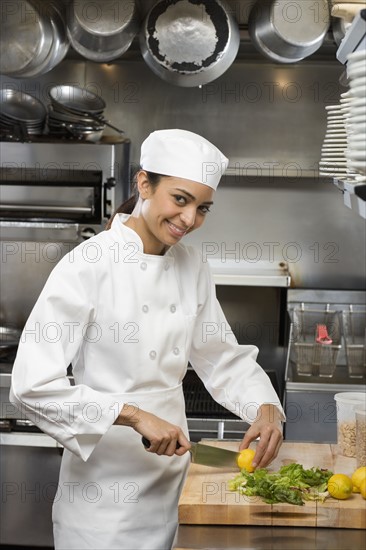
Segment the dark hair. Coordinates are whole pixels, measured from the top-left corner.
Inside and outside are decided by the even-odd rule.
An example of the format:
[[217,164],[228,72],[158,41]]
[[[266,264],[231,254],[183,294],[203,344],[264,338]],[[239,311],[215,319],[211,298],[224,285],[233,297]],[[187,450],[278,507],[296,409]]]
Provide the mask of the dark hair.
[[[135,173],[132,182],[132,192],[129,198],[122,203],[116,210],[112,216],[108,221],[105,228],[106,230],[110,229],[114,218],[117,214],[122,213],[127,214],[131,214],[137,202],[139,195],[137,187],[137,175],[143,168],[139,168]],[[157,187],[163,175],[152,172],[146,171],[147,176],[150,184],[153,188]]]

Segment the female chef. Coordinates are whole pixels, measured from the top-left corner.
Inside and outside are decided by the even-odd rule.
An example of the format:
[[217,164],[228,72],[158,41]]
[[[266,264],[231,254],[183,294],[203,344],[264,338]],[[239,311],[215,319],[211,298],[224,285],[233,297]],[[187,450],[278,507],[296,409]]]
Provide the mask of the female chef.
[[[141,146],[141,167],[136,176],[138,198],[131,214],[117,213],[109,228],[81,244],[59,262],[51,274],[25,326],[13,371],[11,397],[39,427],[64,446],[59,482],[53,508],[55,549],[161,550],[171,548],[177,524],[177,503],[190,459],[182,381],[189,361],[214,398],[251,424],[241,444],[241,450],[259,436],[255,461],[262,468],[275,457],[282,441],[281,426],[283,410],[266,374],[256,362],[257,347],[239,345],[228,329],[227,322],[218,303],[208,266],[195,249],[180,242],[185,235],[201,226],[212,204],[214,192],[228,161],[217,148],[201,136],[182,130],[154,131]],[[70,384],[65,372],[72,363],[75,386]],[[140,441],[143,435],[151,442],[147,451]]]

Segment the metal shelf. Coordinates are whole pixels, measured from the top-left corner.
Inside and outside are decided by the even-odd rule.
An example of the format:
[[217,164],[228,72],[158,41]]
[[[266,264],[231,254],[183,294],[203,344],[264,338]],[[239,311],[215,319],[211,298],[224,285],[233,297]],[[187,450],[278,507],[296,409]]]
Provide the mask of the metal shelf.
[[319,171],[318,167],[311,167],[301,168],[294,163],[292,167],[287,167],[285,163],[280,164],[280,166],[275,166],[269,167],[264,164],[271,164],[261,159],[250,161],[250,163],[253,167],[242,166],[242,159],[232,159],[234,166],[229,166],[225,172],[225,177],[248,177],[277,178],[293,178],[297,179],[304,178],[308,178],[319,179]]
[[362,218],[366,219],[366,183],[355,183],[350,181],[342,180],[335,178],[334,177],[333,182],[336,187],[341,190],[343,194],[344,204],[349,208],[353,210],[359,214]]
[[221,258],[217,258],[208,260],[213,276],[214,281],[216,285],[247,286],[261,286],[282,287],[286,288],[290,286],[291,282],[291,278],[289,274],[287,264],[282,263],[259,261],[252,264],[244,261],[229,260]]
[[49,436],[43,433],[16,433],[0,433],[0,445],[6,445],[25,446],[53,448],[63,448],[56,440]]
[[347,31],[345,36],[342,41],[337,51],[336,56],[341,63],[345,65],[347,64],[348,55],[356,51],[362,50],[366,50],[366,9],[361,9],[359,13],[355,17],[351,25]]

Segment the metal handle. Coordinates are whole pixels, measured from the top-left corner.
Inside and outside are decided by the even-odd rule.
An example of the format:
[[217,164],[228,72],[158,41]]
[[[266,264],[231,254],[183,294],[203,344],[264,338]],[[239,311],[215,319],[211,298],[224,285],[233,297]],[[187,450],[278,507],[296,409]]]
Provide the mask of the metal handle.
[[110,218],[113,212],[112,212],[114,208],[114,202],[108,191],[116,187],[116,180],[114,177],[110,177],[103,183],[104,189],[103,212],[104,219],[105,218]]
[[101,123],[102,123],[111,128],[120,134],[121,134],[125,133],[123,132],[125,131],[118,128],[113,125],[103,117],[101,116],[99,116],[89,112],[90,111],[85,111],[84,114],[90,118]]
[[45,212],[51,212],[74,213],[83,213],[94,214],[94,207],[83,207],[65,206],[37,205],[31,206],[33,205],[15,204],[0,204],[0,210],[15,210],[32,211],[37,210]]
[[101,119],[102,122],[107,126],[111,128],[117,132],[117,133],[122,134],[124,133],[124,131],[116,127],[104,119]]
[[218,424],[218,428],[217,435],[218,439],[224,439],[225,422],[223,421],[219,421]]

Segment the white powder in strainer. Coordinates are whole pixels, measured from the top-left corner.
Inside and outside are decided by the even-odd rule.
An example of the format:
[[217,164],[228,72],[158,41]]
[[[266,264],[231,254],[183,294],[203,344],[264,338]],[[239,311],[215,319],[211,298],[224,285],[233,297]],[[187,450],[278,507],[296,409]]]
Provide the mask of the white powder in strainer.
[[216,34],[216,30],[203,4],[199,5],[194,5],[186,0],[183,0],[176,4],[169,6],[164,13],[160,15],[156,23],[156,30],[153,37],[159,42],[159,53],[165,57],[165,62],[168,66],[173,63],[192,63],[201,66],[204,60],[214,53],[218,39]]

